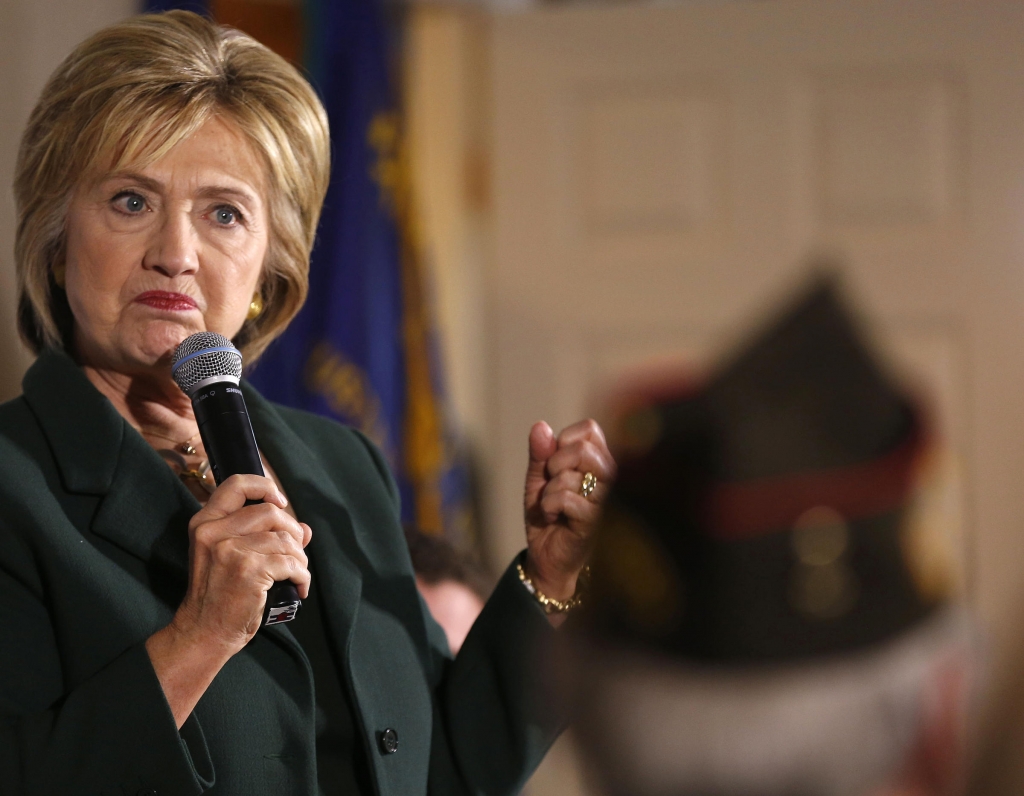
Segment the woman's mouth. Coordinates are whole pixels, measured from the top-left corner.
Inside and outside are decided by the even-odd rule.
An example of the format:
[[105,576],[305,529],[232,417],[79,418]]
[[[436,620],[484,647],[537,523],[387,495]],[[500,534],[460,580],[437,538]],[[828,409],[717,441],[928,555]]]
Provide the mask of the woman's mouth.
[[197,304],[194,299],[184,294],[164,291],[147,291],[136,297],[135,302],[143,304],[159,310],[167,311],[182,312],[193,310],[197,308]]

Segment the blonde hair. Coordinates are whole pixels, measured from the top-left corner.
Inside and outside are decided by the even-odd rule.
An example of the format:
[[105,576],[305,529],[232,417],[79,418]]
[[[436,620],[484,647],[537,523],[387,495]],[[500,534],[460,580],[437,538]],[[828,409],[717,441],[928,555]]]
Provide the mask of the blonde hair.
[[156,161],[215,114],[233,123],[265,162],[270,240],[259,285],[265,309],[255,319],[247,320],[234,339],[250,364],[299,312],[308,291],[309,255],[328,182],[330,153],[326,113],[311,87],[292,65],[250,37],[187,11],[138,16],[102,30],[79,45],[52,75],[33,110],[19,148],[14,184],[18,223],[14,248],[18,283],[18,324],[21,337],[35,353],[46,347],[66,347],[73,322],[66,295],[54,275],[64,269],[66,215],[72,194],[81,179],[101,170],[143,167]]

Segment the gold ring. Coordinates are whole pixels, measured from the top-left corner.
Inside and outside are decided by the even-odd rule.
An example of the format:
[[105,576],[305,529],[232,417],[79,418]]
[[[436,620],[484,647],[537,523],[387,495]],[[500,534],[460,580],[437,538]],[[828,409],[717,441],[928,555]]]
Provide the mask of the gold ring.
[[588,471],[584,474],[580,491],[583,497],[588,498],[597,486],[597,478],[593,473]]

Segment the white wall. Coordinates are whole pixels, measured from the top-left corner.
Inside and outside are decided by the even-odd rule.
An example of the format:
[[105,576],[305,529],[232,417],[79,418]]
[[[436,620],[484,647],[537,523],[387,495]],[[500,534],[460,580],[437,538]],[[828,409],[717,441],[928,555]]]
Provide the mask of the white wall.
[[15,217],[12,184],[18,141],[32,106],[49,75],[74,46],[91,33],[134,12],[137,6],[136,0],[3,0],[0,4],[0,154],[0,297],[0,401],[19,394],[21,375],[32,358],[18,340],[15,328],[15,280],[13,256]]

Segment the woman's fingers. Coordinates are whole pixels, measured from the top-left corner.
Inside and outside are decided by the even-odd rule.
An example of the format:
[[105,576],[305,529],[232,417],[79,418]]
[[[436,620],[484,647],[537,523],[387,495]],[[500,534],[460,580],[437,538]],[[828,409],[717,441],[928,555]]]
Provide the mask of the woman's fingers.
[[[531,493],[529,471],[527,481],[526,529],[529,552],[527,558],[530,575],[538,589],[559,599],[569,599],[575,590],[578,575],[584,563],[589,540],[599,516],[600,507],[617,469],[599,425],[594,420],[583,420],[566,428],[553,440],[557,447],[546,459],[543,475],[546,479],[541,489],[536,483]],[[589,472],[598,480],[585,497],[582,493],[584,479]]]
[[242,552],[249,552],[259,555],[273,555],[280,554],[293,556],[304,566],[308,566],[308,558],[301,546],[301,542],[292,533],[279,530],[272,530],[244,535],[227,537],[223,542]]
[[311,577],[308,567],[308,561],[301,562],[295,555],[276,555],[268,557],[268,566],[267,571],[274,582],[285,581],[290,581],[296,586],[300,598],[305,600],[308,596]]
[[[562,471],[547,483],[542,493],[542,497],[560,491],[564,491],[581,495],[584,477],[584,473],[574,468]],[[608,490],[608,482],[599,479],[593,490],[584,498],[591,502],[601,504]]]
[[600,511],[600,506],[579,494],[564,490],[560,490],[544,496],[541,500],[541,508],[546,518],[552,522],[561,516],[567,517],[571,522],[588,523],[596,522]]
[[208,519],[201,525],[217,535],[230,536],[241,536],[275,530],[287,532],[295,539],[300,548],[305,546],[307,528],[278,506],[268,503],[262,503],[240,508],[228,516],[215,519]]
[[204,507],[193,518],[194,523],[198,517],[201,522],[229,515],[239,510],[249,501],[260,501],[274,505],[282,509],[287,506],[288,502],[284,495],[273,480],[267,477],[248,474],[242,475],[235,474],[227,479],[217,487]]
[[527,481],[533,478],[544,479],[546,462],[557,449],[558,442],[550,425],[543,421],[539,421],[531,427],[528,440],[529,459],[527,473]]
[[[570,518],[588,521],[597,514],[586,508],[586,504],[596,505],[601,503],[616,472],[616,466],[599,425],[594,420],[584,420],[567,427],[553,441],[558,447],[547,459],[545,465],[546,480],[542,486],[536,485],[531,493],[529,471],[527,481],[527,525],[556,522],[561,513]],[[573,496],[568,503],[580,505],[580,510],[565,512],[553,505],[554,496],[561,493]],[[596,479],[596,484],[585,497],[581,492],[585,473],[592,473]]]
[[201,523],[193,533],[194,545],[208,552],[216,564],[226,564],[241,555],[253,556],[257,566],[259,556],[291,556],[305,570],[309,565],[304,549],[311,537],[311,530],[307,524],[300,523],[277,506],[264,503],[241,508],[229,516]]
[[592,472],[597,478],[599,483],[610,481],[614,476],[616,470],[614,461],[607,447],[591,439],[579,439],[560,446],[557,452],[548,459],[547,469],[550,478],[556,477],[565,470],[576,470],[581,473]]
[[558,446],[567,445],[579,441],[589,440],[602,447],[607,447],[605,436],[599,424],[594,419],[586,419],[577,422],[567,427],[560,432],[557,438]]
[[290,535],[267,533],[226,539],[212,553],[217,566],[230,578],[241,584],[250,584],[254,594],[262,594],[276,581],[290,580],[298,586],[301,598],[306,596],[311,578],[308,566],[308,558]]
[[211,639],[236,650],[245,644],[258,628],[268,589],[275,581],[293,581],[302,599],[308,596],[310,579],[309,564],[304,548],[312,536],[311,528],[284,511],[287,501],[272,479],[248,475],[232,477],[219,486],[206,506],[194,516],[189,526],[192,548],[189,590],[178,612],[180,623],[203,638]]

